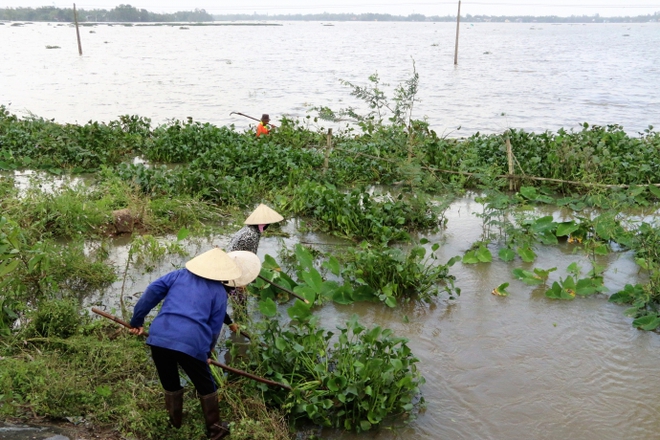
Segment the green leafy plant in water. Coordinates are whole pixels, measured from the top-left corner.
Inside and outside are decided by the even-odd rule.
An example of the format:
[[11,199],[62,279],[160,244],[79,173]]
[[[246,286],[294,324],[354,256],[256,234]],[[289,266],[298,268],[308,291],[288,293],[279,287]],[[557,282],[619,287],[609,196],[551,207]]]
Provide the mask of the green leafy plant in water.
[[534,268],[532,272],[519,268],[517,268],[512,270],[514,277],[528,285],[535,285],[546,284],[550,273],[557,270],[555,268],[547,269],[547,270],[536,268]]
[[505,297],[509,295],[510,294],[506,289],[509,285],[508,281],[507,283],[503,283],[498,286],[491,292],[493,295]]
[[394,336],[391,330],[376,327],[368,329],[358,323],[354,315],[344,326],[340,326],[337,334],[320,328],[316,318],[291,322],[288,326],[282,327],[278,320],[269,320],[262,323],[265,327],[260,344],[252,344],[249,353],[252,365],[256,365],[266,377],[289,383],[293,389],[289,394],[262,386],[266,399],[283,404],[295,419],[308,420],[318,425],[356,431],[367,431],[379,425],[388,418],[412,412],[417,402],[421,402],[419,386],[425,382],[415,367],[418,360],[407,345],[407,339]]
[[488,263],[492,262],[492,254],[488,248],[486,243],[479,242],[474,244],[471,249],[466,252],[462,258],[462,262],[465,264]]
[[323,185],[310,181],[295,188],[294,195],[285,207],[296,214],[309,217],[321,225],[321,229],[338,235],[356,239],[367,239],[381,243],[409,239],[409,230],[428,229],[437,227],[440,221],[438,209],[431,204],[427,196],[421,193],[406,197],[402,193],[395,197],[387,197],[383,200],[378,200],[363,188],[344,193],[332,185]]
[[[346,305],[359,301],[380,301],[391,307],[395,307],[398,302],[416,299],[429,302],[442,291],[448,293],[450,299],[460,295],[460,289],[454,285],[455,276],[449,275],[449,268],[459,260],[459,256],[452,258],[444,265],[438,263],[434,252],[440,247],[434,243],[429,253],[424,246],[429,242],[423,239],[419,245],[413,247],[407,251],[370,245],[363,243],[360,249],[353,250],[343,257],[347,261],[343,267],[335,257],[330,256],[317,266],[311,253],[300,244],[296,244],[294,253],[296,260],[294,264],[295,277],[288,275],[272,257],[266,255],[262,269],[261,276],[292,291],[309,302],[307,303],[297,299],[292,307],[287,310],[291,319],[306,319],[311,315],[313,306],[327,300]],[[259,309],[265,316],[274,317],[277,312],[277,302],[281,299],[288,300],[290,296],[263,280],[256,280],[250,287],[250,291],[260,297]],[[325,269],[333,279],[324,279],[320,271]]]
[[348,253],[348,263],[341,275],[360,288],[365,286],[374,290],[379,298],[393,308],[398,300],[408,301],[415,298],[428,302],[441,291],[440,283],[444,283],[442,290],[449,294],[450,299],[454,298],[453,294],[460,295],[460,289],[454,286],[455,277],[449,274],[449,268],[459,261],[460,257],[451,258],[445,265],[438,263],[435,253],[439,248],[439,244],[433,244],[429,253],[424,246],[429,243],[425,238],[418,244],[404,251],[400,248],[372,246],[363,241],[361,248]]
[[641,269],[648,274],[648,284],[639,283],[634,285],[628,284],[620,291],[615,293],[609,298],[609,302],[632,305],[624,313],[634,319],[633,326],[644,330],[656,330],[660,325],[660,229],[656,226],[643,222],[631,238],[631,247],[635,253],[635,261]]
[[551,288],[547,290],[545,294],[547,298],[554,299],[571,300],[577,296],[588,296],[603,292],[607,290],[603,283],[602,268],[594,266],[588,274],[586,278],[580,278],[581,270],[577,263],[571,263],[567,268],[569,275],[563,280],[553,282]]

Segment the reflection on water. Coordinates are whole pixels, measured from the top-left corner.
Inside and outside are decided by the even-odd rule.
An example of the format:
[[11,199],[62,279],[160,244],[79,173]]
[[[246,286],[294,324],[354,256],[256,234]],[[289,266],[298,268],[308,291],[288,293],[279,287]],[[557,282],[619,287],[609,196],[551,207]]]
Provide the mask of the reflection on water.
[[[584,121],[597,125],[620,124],[632,135],[660,122],[660,69],[656,66],[660,55],[660,33],[657,23],[591,24],[584,26],[561,25],[532,28],[527,24],[482,23],[461,25],[458,66],[453,65],[455,25],[451,23],[340,22],[331,27],[320,26],[318,22],[284,22],[282,26],[195,26],[184,32],[169,26],[143,27],[96,25],[94,33],[81,36],[85,55],[79,57],[73,27],[35,23],[17,27],[0,25],[1,104],[11,104],[10,110],[22,114],[29,112],[62,122],[108,121],[129,113],[147,117],[159,124],[173,118],[184,120],[188,117],[218,125],[235,124],[240,130],[254,124],[251,120],[229,113],[242,112],[254,117],[267,112],[276,121],[284,115],[291,118],[304,117],[313,106],[328,106],[334,109],[362,106],[338,80],[343,79],[363,86],[376,71],[383,82],[395,85],[411,77],[413,59],[420,78],[420,89],[413,116],[428,120],[431,128],[441,135],[457,136],[504,131],[510,127],[538,132],[576,127]],[[61,46],[61,50],[46,50],[47,45]],[[264,41],[275,42],[264,50]],[[391,87],[382,87],[391,97]]]
[[[354,434],[330,430],[323,431],[323,438],[347,440],[368,439],[581,439],[589,440],[652,439],[660,432],[660,405],[657,398],[659,391],[660,340],[656,333],[638,331],[631,327],[631,319],[623,315],[624,307],[608,303],[606,294],[567,302],[546,300],[543,288],[528,286],[512,278],[511,269],[519,267],[559,268],[551,274],[551,281],[566,276],[565,269],[573,260],[588,269],[588,260],[570,244],[539,249],[536,265],[525,265],[519,262],[466,265],[458,263],[450,270],[463,293],[454,302],[441,297],[432,304],[404,304],[394,309],[370,302],[342,306],[328,302],[315,312],[326,328],[331,329],[358,313],[363,324],[385,326],[410,339],[410,346],[420,361],[418,365],[427,381],[422,390],[428,407],[411,423],[371,433]],[[473,214],[482,208],[469,197],[453,203],[445,214],[448,218],[447,229],[428,237],[430,241],[444,243],[438,251],[440,263],[464,253],[482,232],[481,220]],[[297,234],[297,221],[289,220],[281,229],[291,237],[279,238],[267,234],[260,240],[259,257],[269,254],[277,258],[282,245],[290,248],[298,241],[320,243],[324,251],[343,241],[320,234]],[[607,255],[598,262],[606,266],[605,283],[611,295],[626,284],[640,281],[638,270],[629,253]],[[151,281],[186,259],[166,263],[150,274],[132,273],[126,292],[139,292]],[[214,245],[227,246],[229,235],[191,245],[191,254],[199,253]],[[493,297],[490,290],[504,282],[510,282],[510,297]],[[125,245],[115,247],[113,258],[121,268],[126,257]],[[116,284],[100,301],[107,305],[112,304],[118,292]]]

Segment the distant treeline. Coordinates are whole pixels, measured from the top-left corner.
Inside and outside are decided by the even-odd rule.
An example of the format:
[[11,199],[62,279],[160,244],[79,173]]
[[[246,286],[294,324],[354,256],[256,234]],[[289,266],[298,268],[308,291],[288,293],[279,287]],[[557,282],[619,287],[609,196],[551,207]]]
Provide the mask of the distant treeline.
[[[412,14],[405,16],[371,13],[356,14],[344,13],[296,14],[267,15],[253,13],[255,14],[226,14],[213,16],[216,21],[239,21],[258,20],[281,21],[400,21],[423,22],[456,22],[456,16],[426,16],[422,14]],[[470,22],[528,22],[557,23],[574,23],[641,22],[660,21],[660,11],[653,14],[631,17],[601,17],[597,14],[590,16],[573,16],[569,17],[549,16],[497,16],[465,14],[461,16],[461,21]]]
[[[200,22],[223,21],[400,21],[423,22],[456,22],[456,16],[426,16],[422,14],[412,14],[405,16],[375,13],[352,14],[348,13],[292,14],[233,14],[211,15],[203,9],[196,9],[192,11],[181,11],[169,14],[160,14],[122,4],[110,10],[100,9],[88,10],[78,9],[78,20],[82,22]],[[660,11],[651,14],[629,17],[602,17],[598,14],[590,16],[572,16],[568,17],[550,16],[497,16],[465,14],[460,17],[463,22],[504,22],[575,23],[660,22]],[[19,21],[73,22],[73,9],[46,6],[37,8],[0,8],[0,20]]]
[[[130,5],[120,5],[110,10],[101,9],[87,10],[77,8],[78,21],[83,22],[207,22],[214,21],[213,17],[204,10],[196,9],[192,11],[181,11],[169,14],[152,13],[144,9],[138,9]],[[46,6],[37,8],[0,8],[0,20],[20,21],[74,22],[73,8],[59,8]]]

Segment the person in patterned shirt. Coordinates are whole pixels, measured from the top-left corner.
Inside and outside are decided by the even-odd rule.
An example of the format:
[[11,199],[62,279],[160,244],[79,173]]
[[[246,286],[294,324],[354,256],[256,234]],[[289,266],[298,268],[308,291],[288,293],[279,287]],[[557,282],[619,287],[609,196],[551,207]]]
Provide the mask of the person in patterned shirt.
[[[228,252],[241,251],[247,251],[256,254],[258,249],[261,233],[267,228],[269,224],[280,222],[284,219],[280,214],[264,204],[260,204],[250,215],[245,221],[245,226],[238,231],[231,239],[228,248]],[[228,290],[229,296],[239,305],[245,304],[247,297],[246,289],[242,288],[237,288]],[[225,320],[225,325],[233,325],[232,329],[237,327],[232,321],[228,314]]]
[[260,204],[250,215],[244,222],[245,226],[238,231],[232,238],[229,244],[228,251],[248,251],[256,254],[257,252],[261,234],[270,224],[282,221],[283,217],[278,213],[264,204]]

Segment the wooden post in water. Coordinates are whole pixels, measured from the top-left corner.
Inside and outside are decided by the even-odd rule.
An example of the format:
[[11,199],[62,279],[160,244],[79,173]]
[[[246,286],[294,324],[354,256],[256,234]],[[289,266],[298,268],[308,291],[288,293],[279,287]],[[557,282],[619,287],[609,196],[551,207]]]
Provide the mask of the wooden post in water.
[[457,24],[456,33],[455,50],[454,61],[454,65],[457,65],[458,44],[459,39],[459,35],[460,15],[461,1],[459,0],[458,5]]
[[331,151],[332,145],[332,128],[328,128],[327,138],[327,142],[324,159],[323,170],[324,175],[327,171],[329,163],[329,156]]
[[79,54],[81,56],[83,55],[79,30],[77,15],[76,6],[74,2],[73,6],[74,20],[76,28],[77,39]]
[[505,141],[507,152],[508,163],[509,177],[509,191],[513,191],[514,187],[513,174],[514,176],[513,156],[511,143],[510,138],[510,132],[507,130],[505,133]]

